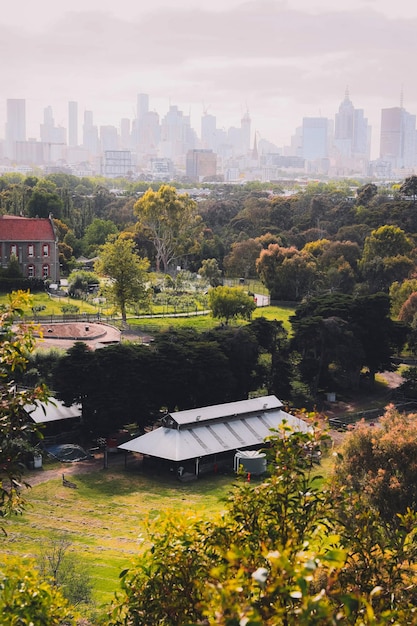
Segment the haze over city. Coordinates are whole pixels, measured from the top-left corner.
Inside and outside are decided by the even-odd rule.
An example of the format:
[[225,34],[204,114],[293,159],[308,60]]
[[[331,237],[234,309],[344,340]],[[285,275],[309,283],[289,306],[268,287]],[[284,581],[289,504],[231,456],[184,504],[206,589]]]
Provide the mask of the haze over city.
[[130,0],[73,0],[70,5],[43,0],[34,4],[28,1],[9,4],[2,14],[0,45],[3,59],[2,86],[3,97],[0,102],[0,136],[4,136],[6,98],[25,98],[27,103],[27,136],[38,137],[44,108],[52,105],[56,123],[66,127],[68,100],[79,101],[80,111],[93,110],[95,124],[119,124],[121,118],[135,116],[136,97],[139,92],[150,94],[150,106],[163,116],[173,103],[191,117],[191,124],[198,132],[203,111],[216,116],[219,127],[237,125],[247,110],[252,120],[252,131],[280,146],[287,144],[304,116],[334,117],[347,87],[354,106],[363,110],[372,128],[372,156],[378,155],[381,108],[403,106],[412,114],[417,113],[417,85],[410,78],[410,62],[417,54],[417,6],[404,0],[393,3],[383,0],[352,0],[348,3],[319,0],[312,5],[308,0],[242,2],[238,0],[213,0],[205,6],[192,0],[180,0],[173,5],[157,0],[149,7]]

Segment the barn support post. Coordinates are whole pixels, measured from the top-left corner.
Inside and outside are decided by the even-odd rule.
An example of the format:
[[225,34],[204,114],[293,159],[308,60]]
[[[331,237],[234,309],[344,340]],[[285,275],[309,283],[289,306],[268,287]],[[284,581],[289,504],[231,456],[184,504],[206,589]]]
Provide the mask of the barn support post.
[[199,469],[200,459],[199,457],[195,459],[195,473],[197,477],[199,474]]

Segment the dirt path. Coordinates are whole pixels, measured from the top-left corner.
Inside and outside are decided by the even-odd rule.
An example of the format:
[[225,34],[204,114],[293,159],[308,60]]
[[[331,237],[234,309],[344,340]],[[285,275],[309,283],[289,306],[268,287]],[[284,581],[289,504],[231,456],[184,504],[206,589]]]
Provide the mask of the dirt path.
[[[68,463],[61,463],[60,467],[56,467],[52,469],[41,468],[36,470],[32,470],[24,477],[26,482],[33,486],[55,479],[61,478],[64,474],[66,478],[80,474],[84,474],[92,472],[96,472],[101,470],[105,471],[104,464],[103,453],[95,455],[93,459]],[[124,454],[108,455],[108,468],[119,467],[125,462]]]

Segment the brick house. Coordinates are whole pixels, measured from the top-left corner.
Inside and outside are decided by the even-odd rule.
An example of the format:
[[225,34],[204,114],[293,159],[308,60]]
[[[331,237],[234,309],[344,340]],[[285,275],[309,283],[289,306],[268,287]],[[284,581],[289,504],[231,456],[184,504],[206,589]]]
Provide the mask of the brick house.
[[52,217],[46,218],[29,218],[11,215],[1,215],[0,220],[0,268],[6,268],[10,261],[11,256],[16,256],[24,277],[31,278],[49,279],[55,283],[59,283],[59,259],[58,240]]

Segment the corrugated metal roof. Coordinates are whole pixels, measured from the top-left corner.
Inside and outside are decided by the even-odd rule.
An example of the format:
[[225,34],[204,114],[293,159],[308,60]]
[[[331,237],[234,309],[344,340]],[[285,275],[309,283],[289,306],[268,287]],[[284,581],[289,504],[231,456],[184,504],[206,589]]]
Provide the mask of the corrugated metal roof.
[[81,414],[81,405],[79,404],[68,407],[58,400],[53,398],[47,403],[38,401],[35,405],[26,405],[25,410],[30,416],[33,421],[38,424],[51,422],[79,417]]
[[181,427],[188,424],[192,424],[209,420],[232,417],[275,409],[281,408],[283,404],[276,396],[271,395],[251,399],[227,403],[174,412],[168,415]]
[[284,419],[295,430],[306,432],[311,428],[306,422],[279,409],[257,415],[248,415],[230,422],[226,421],[209,424],[194,425],[189,428],[176,429],[161,427],[123,444],[118,448],[125,450],[174,461],[183,461],[261,444],[271,433],[272,428],[277,429]]

